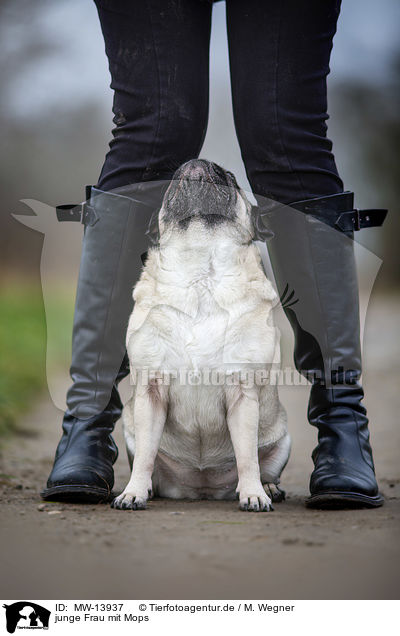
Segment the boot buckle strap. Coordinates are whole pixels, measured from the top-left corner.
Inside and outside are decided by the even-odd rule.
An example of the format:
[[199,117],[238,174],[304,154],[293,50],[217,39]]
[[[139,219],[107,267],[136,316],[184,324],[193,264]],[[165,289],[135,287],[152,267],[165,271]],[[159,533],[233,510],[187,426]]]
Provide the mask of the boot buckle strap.
[[362,229],[373,227],[378,227],[382,226],[388,212],[386,209],[366,209],[362,210],[355,208],[353,210],[339,214],[335,222],[335,226],[344,232],[349,231],[358,231]]
[[93,226],[99,220],[93,207],[86,202],[79,204],[68,204],[56,206],[56,211],[58,222],[79,222],[85,225]]
[[355,215],[353,221],[354,225],[354,229],[355,231],[359,231],[361,228],[361,223],[360,210],[357,208],[355,208],[354,211]]
[[86,200],[79,204],[65,204],[56,206],[56,214],[59,222],[78,222],[86,226],[86,225],[93,226],[98,221],[98,217],[93,207],[89,203],[91,197],[92,185],[86,185],[85,190]]
[[[287,206],[300,211],[317,219],[317,220],[345,233],[349,233],[367,228],[383,226],[382,225],[388,213],[388,209],[363,209],[353,208],[353,193],[349,192],[287,204]],[[256,240],[267,240],[275,235],[269,228],[270,222],[270,217],[273,218],[275,214],[279,214],[280,205],[278,204],[275,208],[267,209],[263,209],[257,206],[253,206],[252,213],[253,224],[255,231]]]

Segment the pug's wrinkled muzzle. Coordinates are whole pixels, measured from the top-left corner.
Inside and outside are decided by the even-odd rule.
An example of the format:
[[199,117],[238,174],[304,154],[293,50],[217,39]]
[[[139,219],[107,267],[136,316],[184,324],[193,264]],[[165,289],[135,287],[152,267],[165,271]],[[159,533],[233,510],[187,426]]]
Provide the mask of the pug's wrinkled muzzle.
[[186,229],[192,218],[197,217],[204,219],[207,224],[214,225],[224,220],[237,220],[236,206],[239,189],[235,177],[230,173],[224,170],[215,163],[201,159],[195,159],[185,163],[176,171],[164,198],[163,206],[165,211],[164,220],[165,225],[178,224],[182,229]]

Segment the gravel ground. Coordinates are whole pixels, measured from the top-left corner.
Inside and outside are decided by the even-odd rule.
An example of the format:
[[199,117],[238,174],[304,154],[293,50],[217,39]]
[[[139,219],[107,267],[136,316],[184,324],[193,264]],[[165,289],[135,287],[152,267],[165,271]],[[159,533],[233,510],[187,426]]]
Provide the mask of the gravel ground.
[[[31,413],[21,421],[17,435],[4,445],[0,464],[2,573],[0,594],[3,598],[68,599],[391,599],[399,598],[400,469],[398,459],[400,436],[398,414],[400,409],[398,313],[400,301],[378,297],[373,300],[367,322],[364,379],[370,418],[377,473],[386,502],[383,508],[373,510],[315,511],[306,509],[303,504],[312,467],[310,453],[315,444],[316,432],[306,422],[307,387],[282,387],[281,398],[287,409],[293,442],[292,456],[282,476],[282,485],[287,492],[287,500],[275,506],[274,513],[240,513],[235,502],[153,500],[146,511],[117,511],[106,505],[71,505],[41,502],[39,492],[47,478],[60,432],[61,415],[48,398],[42,399]],[[128,465],[118,424],[115,437],[121,450],[116,466],[116,491],[122,490],[128,477]]]

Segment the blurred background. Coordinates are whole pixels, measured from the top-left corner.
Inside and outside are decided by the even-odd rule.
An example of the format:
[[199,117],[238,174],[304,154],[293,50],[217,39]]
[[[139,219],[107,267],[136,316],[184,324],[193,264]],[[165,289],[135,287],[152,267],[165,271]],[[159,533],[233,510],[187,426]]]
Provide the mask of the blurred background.
[[[40,265],[45,260],[45,297],[47,315],[57,327],[57,337],[52,351],[50,365],[65,370],[68,366],[75,282],[78,268],[81,243],[81,228],[49,224],[45,239],[39,230],[20,223],[11,214],[31,214],[32,205],[21,200],[37,200],[49,206],[83,200],[85,184],[95,183],[106,152],[112,126],[112,95],[103,42],[94,3],[89,0],[35,0],[0,0],[1,150],[0,292],[1,296],[0,345],[0,433],[11,432],[20,415],[46,386],[46,327]],[[399,221],[400,83],[400,3],[396,0],[344,0],[333,50],[329,83],[329,135],[333,140],[338,166],[346,188],[355,191],[357,207],[389,207],[390,215],[383,229],[365,231],[356,239],[383,260],[373,293],[385,303],[391,316],[397,309],[397,290],[400,274]],[[208,134],[201,155],[217,162],[234,172],[242,186],[249,190],[235,135],[232,115],[225,22],[225,2],[214,5],[210,68],[211,96]],[[371,351],[381,349],[381,333],[376,329],[376,342],[372,336]]]

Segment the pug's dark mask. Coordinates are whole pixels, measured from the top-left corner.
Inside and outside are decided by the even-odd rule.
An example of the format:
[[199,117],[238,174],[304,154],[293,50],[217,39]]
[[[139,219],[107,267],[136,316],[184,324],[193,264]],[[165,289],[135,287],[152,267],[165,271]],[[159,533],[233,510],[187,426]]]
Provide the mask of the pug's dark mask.
[[183,164],[175,173],[166,193],[163,202],[165,226],[175,224],[182,229],[186,229],[193,218],[201,218],[207,225],[212,226],[219,224],[228,220],[233,221],[237,220],[236,207],[239,189],[234,175],[212,162],[201,159],[196,159]]

